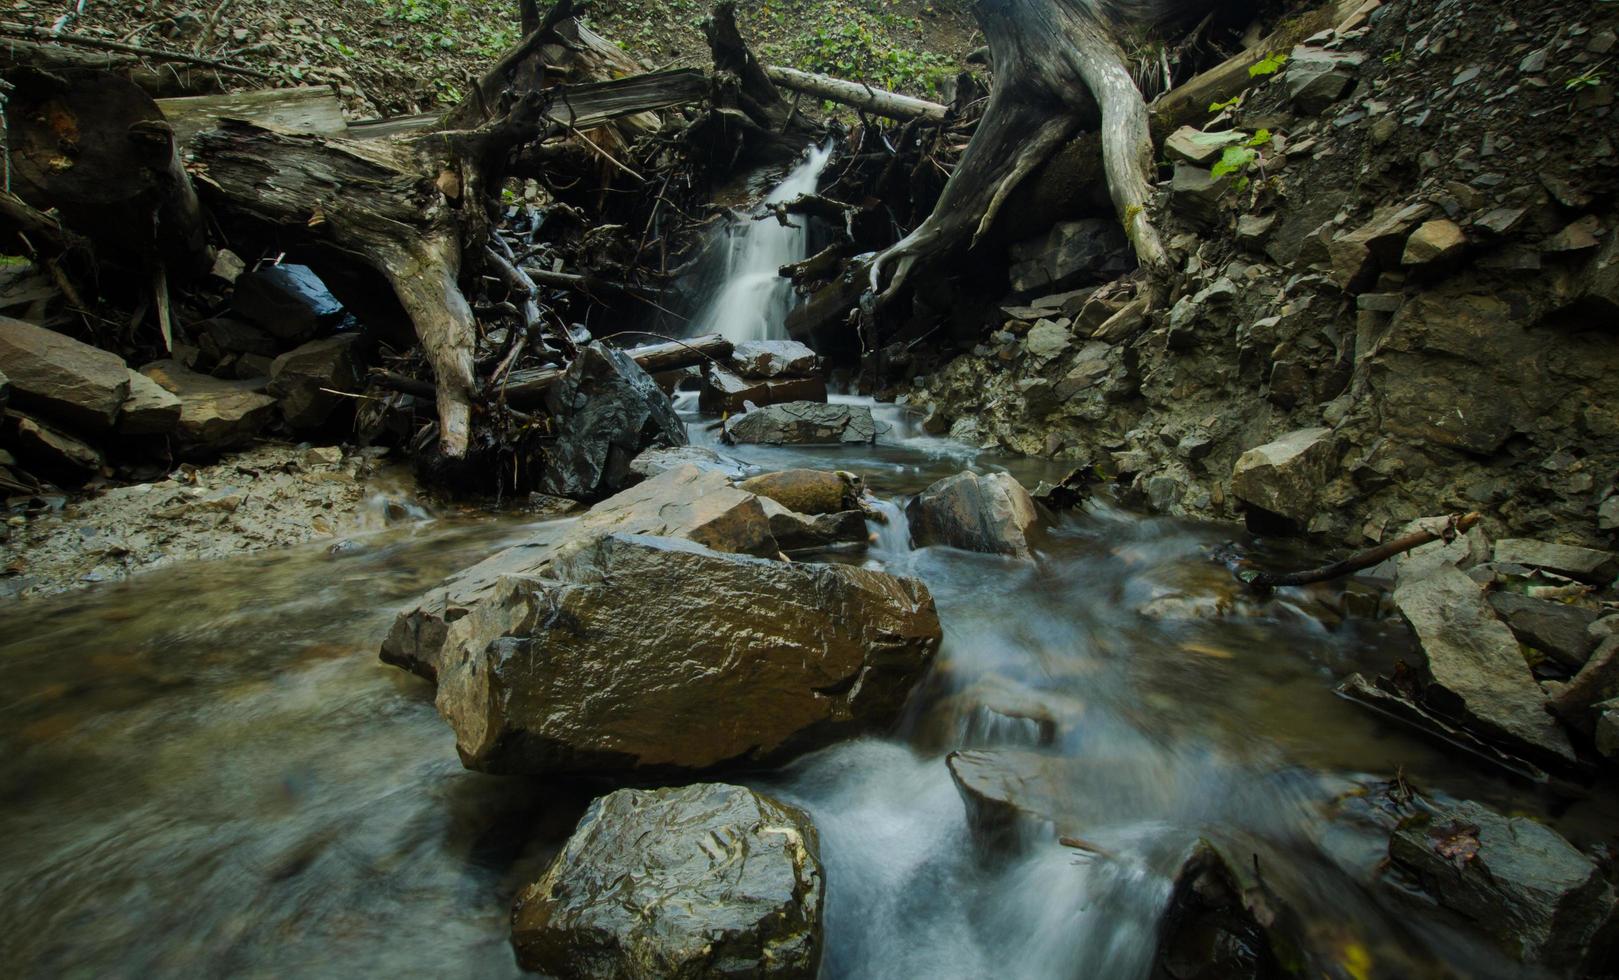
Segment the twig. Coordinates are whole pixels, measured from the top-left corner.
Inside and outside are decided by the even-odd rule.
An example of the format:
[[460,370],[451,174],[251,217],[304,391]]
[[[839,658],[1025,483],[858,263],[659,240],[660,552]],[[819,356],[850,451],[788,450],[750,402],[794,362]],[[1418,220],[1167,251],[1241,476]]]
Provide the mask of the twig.
[[194,54],[199,55],[212,40],[218,23],[222,15],[231,4],[233,0],[220,0],[209,19],[193,50]]
[[73,34],[57,35],[46,29],[0,21],[0,34],[43,41],[49,43],[78,46],[130,54],[157,60],[179,62],[267,80],[274,80],[278,76],[260,70],[236,66],[223,61],[179,52],[150,48]]
[[1309,570],[1290,573],[1277,573],[1248,570],[1238,573],[1238,578],[1255,589],[1309,585],[1338,578],[1375,566],[1391,558],[1425,544],[1441,539],[1448,540],[1471,529],[1481,518],[1479,513],[1473,512],[1466,515],[1451,515],[1442,531],[1419,530],[1335,563]]

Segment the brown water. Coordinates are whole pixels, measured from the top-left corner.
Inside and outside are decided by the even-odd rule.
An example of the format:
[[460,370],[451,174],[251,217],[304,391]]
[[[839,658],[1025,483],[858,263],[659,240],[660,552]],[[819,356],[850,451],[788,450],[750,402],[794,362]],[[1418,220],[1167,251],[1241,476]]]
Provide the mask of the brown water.
[[[1290,593],[1219,621],[1144,619],[1136,608],[1162,593],[1231,598],[1230,577],[1210,555],[1235,529],[1146,519],[1100,504],[1052,528],[1034,565],[939,549],[910,550],[892,527],[869,555],[843,555],[923,577],[934,591],[947,632],[941,655],[898,732],[831,748],[778,773],[742,778],[807,806],[820,826],[828,878],[826,977],[1144,977],[1149,972],[1157,924],[1176,866],[1200,836],[1252,853],[1295,902],[1319,945],[1342,951],[1343,975],[1514,976],[1511,966],[1429,915],[1392,902],[1372,885],[1385,842],[1372,825],[1342,816],[1333,800],[1401,767],[1416,786],[1544,816],[1581,844],[1616,815],[1610,800],[1561,800],[1389,727],[1331,692],[1343,673],[1385,667],[1404,647],[1388,624],[1339,618],[1332,592]],[[523,532],[515,519],[434,523],[367,536],[339,554],[315,546],[212,564],[175,567],[65,598],[0,604],[0,661],[5,672],[0,753],[0,963],[9,977],[381,976],[496,977],[518,973],[508,943],[508,903],[576,820],[592,789],[464,772],[426,684],[376,661],[377,646],[399,604]],[[1075,761],[1063,814],[1106,858],[1059,846],[1053,828],[1033,826],[1019,857],[978,858],[944,756],[958,746],[1030,746],[1035,727],[985,709],[1009,690],[1040,700],[1057,719],[1043,752]],[[916,442],[869,451],[753,451],[758,466],[812,465],[861,471],[882,494],[896,498],[969,464],[990,469],[1004,462]],[[1032,482],[1039,467],[1017,463],[1016,473]]]

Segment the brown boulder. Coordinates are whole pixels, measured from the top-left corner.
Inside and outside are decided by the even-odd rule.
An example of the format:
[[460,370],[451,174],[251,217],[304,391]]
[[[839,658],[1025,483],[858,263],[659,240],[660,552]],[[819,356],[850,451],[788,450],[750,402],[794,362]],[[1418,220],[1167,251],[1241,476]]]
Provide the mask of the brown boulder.
[[185,445],[201,451],[217,451],[240,446],[250,441],[274,420],[276,400],[263,393],[268,381],[263,378],[238,381],[221,380],[189,370],[172,360],[163,360],[144,365],[139,371],[181,400],[178,436]]
[[129,395],[124,403],[117,424],[117,431],[123,435],[166,435],[178,427],[182,412],[182,404],[179,398],[145,375],[128,369]]
[[37,411],[87,432],[103,432],[111,429],[129,393],[128,369],[120,357],[52,330],[6,317],[0,317],[0,369],[10,381],[11,402],[21,409]]
[[699,410],[709,414],[734,414],[746,411],[749,401],[756,407],[791,402],[825,402],[828,394],[826,382],[822,377],[807,377],[745,378],[721,367],[711,367],[699,396]]
[[737,485],[739,489],[768,498],[795,512],[810,515],[830,514],[858,508],[863,489],[862,480],[854,474],[807,469],[788,469],[753,477]]
[[1016,479],[1003,472],[984,476],[965,472],[933,484],[911,502],[906,511],[913,540],[922,546],[934,544],[1025,559],[1033,558],[1026,533],[1039,514],[1032,498]]

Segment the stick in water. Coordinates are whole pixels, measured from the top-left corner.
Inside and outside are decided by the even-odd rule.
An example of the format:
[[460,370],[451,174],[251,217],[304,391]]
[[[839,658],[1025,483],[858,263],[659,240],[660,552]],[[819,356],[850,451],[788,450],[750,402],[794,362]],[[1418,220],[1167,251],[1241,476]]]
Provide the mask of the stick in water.
[[1335,563],[1309,570],[1290,573],[1277,573],[1257,571],[1245,571],[1237,574],[1245,583],[1256,588],[1268,588],[1300,586],[1331,580],[1373,567],[1391,558],[1425,544],[1441,539],[1448,540],[1471,529],[1481,518],[1479,513],[1474,512],[1464,515],[1451,515],[1441,530],[1419,530]]

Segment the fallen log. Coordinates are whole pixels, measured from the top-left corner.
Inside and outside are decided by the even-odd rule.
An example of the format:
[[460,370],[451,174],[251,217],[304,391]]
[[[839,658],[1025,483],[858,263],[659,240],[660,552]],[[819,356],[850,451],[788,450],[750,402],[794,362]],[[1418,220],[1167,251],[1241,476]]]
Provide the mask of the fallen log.
[[781,66],[766,66],[763,71],[779,87],[850,106],[871,114],[904,121],[919,119],[932,124],[943,124],[949,118],[949,108],[941,104],[874,88],[865,84]]
[[268,89],[230,94],[159,99],[156,103],[174,130],[176,141],[181,146],[187,145],[198,133],[215,128],[225,118],[237,119],[277,131],[332,136],[347,136],[348,130],[341,104],[330,88],[325,86],[306,86],[286,89]]
[[[681,341],[672,341],[632,349],[627,352],[649,375],[721,361],[730,355],[733,344],[720,335],[712,334]],[[499,390],[499,395],[510,405],[520,408],[536,406],[543,402],[545,391],[565,373],[563,368],[540,368],[523,371],[513,371]]]
[[1374,567],[1389,559],[1425,544],[1440,540],[1448,540],[1456,534],[1465,533],[1478,523],[1481,517],[1478,512],[1451,516],[1442,528],[1434,530],[1422,529],[1340,561],[1309,570],[1289,573],[1280,573],[1246,570],[1238,573],[1238,577],[1246,584],[1256,589],[1303,586],[1332,580]]
[[167,50],[140,46],[104,39],[73,34],[61,34],[42,28],[0,21],[0,35],[31,39],[57,45],[70,45],[136,56],[144,59],[200,66],[223,72],[274,81],[277,76],[271,73],[234,64],[227,61]]

